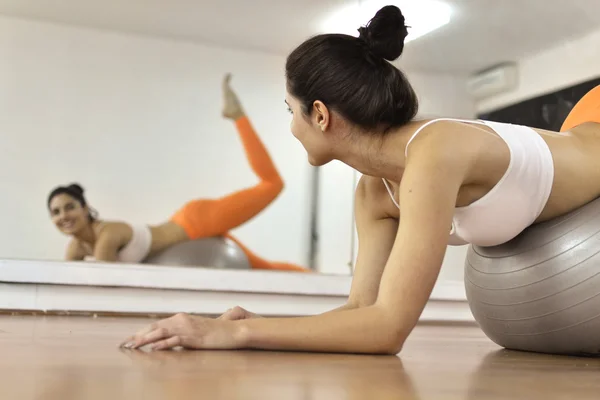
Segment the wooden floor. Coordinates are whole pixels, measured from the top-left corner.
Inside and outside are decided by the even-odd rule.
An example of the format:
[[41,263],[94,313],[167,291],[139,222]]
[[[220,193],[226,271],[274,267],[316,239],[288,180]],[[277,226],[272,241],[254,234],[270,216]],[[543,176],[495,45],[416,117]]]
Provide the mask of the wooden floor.
[[478,399],[600,399],[600,359],[543,356],[502,350],[486,339],[476,327],[454,327],[422,326],[416,330],[399,357],[339,355],[249,351],[227,352],[181,351],[153,352],[122,350],[116,346],[125,337],[148,323],[147,319],[72,317],[0,316],[0,399],[5,400],[41,399],[45,400],[194,399],[275,399],[280,400],[353,399]]

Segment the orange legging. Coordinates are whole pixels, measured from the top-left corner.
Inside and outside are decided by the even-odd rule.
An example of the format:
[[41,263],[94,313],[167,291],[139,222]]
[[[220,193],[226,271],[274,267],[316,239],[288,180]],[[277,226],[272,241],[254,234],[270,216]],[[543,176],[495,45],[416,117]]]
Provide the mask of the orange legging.
[[223,236],[231,239],[240,246],[247,256],[252,268],[258,269],[296,271],[309,272],[310,269],[287,263],[267,261],[254,254],[237,239],[228,232],[254,217],[270,204],[282,191],[284,184],[266,149],[253,128],[248,118],[244,116],[235,122],[251,167],[260,180],[256,186],[244,189],[218,199],[201,199],[190,201],[172,216],[171,221],[179,225],[184,229],[191,240],[216,236]]
[[588,122],[593,122],[600,123],[600,86],[597,86],[582,97],[573,108],[565,120],[561,128],[561,132],[567,131],[581,124]]

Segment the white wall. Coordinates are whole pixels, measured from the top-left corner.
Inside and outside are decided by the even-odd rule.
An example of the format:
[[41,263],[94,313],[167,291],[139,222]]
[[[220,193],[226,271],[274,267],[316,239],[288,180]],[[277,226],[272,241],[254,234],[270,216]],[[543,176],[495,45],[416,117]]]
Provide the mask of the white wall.
[[[360,176],[349,167],[339,162],[333,162],[321,168],[320,186],[319,263],[321,272],[335,274],[348,274],[355,260],[358,245],[358,241],[352,219],[353,211],[353,192]],[[420,104],[419,119],[442,117],[465,118],[475,118],[475,105],[466,92],[466,78],[460,76],[406,72],[407,75],[419,98]],[[459,281],[463,279],[463,269],[467,246],[449,246],[440,275],[440,281]],[[354,235],[354,242],[348,240]]]
[[[233,83],[255,127],[267,146],[286,183],[284,193],[257,218],[234,232],[244,242],[259,254],[270,259],[306,264],[308,255],[310,187],[311,172],[304,150],[288,131],[290,118],[284,107],[284,57],[207,47],[193,44],[0,17],[0,178],[2,185],[0,244],[0,258],[62,259],[66,239],[50,223],[45,204],[47,195],[54,186],[78,181],[86,188],[89,201],[107,219],[124,219],[131,222],[161,223],[189,199],[224,195],[257,182],[247,163],[233,124],[221,118],[221,78],[227,70],[234,74]],[[286,231],[274,230],[273,223],[286,221]]]
[[353,264],[351,243],[354,233],[353,213],[354,187],[354,177],[358,174],[351,168],[337,160],[319,168],[318,232],[318,243],[317,264],[320,272],[327,274],[346,275],[351,274]]
[[600,77],[600,30],[584,37],[559,44],[555,47],[517,61],[519,85],[515,90],[482,100],[477,103],[477,112],[486,112],[567,87],[595,78]]
[[417,117],[421,119],[441,117],[462,118],[468,119],[475,117],[475,103],[468,94],[466,90],[467,77],[448,74],[431,74],[419,72],[407,71],[406,75],[413,86],[419,98],[419,113]]

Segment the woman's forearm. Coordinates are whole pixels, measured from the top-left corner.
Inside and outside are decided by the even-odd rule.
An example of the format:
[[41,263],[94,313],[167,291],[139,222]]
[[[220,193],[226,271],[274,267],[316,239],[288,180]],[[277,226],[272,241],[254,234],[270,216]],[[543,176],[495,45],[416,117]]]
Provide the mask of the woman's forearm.
[[323,315],[331,313],[336,312],[358,308],[359,307],[349,302],[347,302],[341,306],[331,310],[329,310],[318,315]]
[[308,317],[251,319],[235,321],[239,326],[244,347],[258,349],[327,352],[360,353],[377,354],[395,354],[399,352],[404,340],[403,333],[381,308],[376,306],[348,309]]

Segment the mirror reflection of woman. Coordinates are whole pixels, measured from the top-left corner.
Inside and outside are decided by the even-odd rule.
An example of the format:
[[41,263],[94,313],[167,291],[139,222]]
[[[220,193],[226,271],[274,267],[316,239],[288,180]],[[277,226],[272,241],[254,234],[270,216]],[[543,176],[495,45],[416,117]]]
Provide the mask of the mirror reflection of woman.
[[139,263],[173,245],[186,241],[209,237],[221,236],[229,238],[238,244],[247,256],[252,268],[257,269],[299,271],[309,271],[308,269],[288,263],[268,261],[256,255],[228,232],[245,223],[256,216],[276,199],[283,189],[284,183],[266,149],[253,128],[230,84],[231,75],[227,74],[223,82],[223,93],[224,99],[223,116],[235,123],[247,156],[248,162],[260,181],[257,185],[233,193],[218,199],[199,199],[188,202],[165,223],[153,226],[145,224],[136,225],[123,221],[106,221],[99,219],[94,209],[90,207],[84,195],[84,189],[78,184],[57,187],[50,193],[47,202],[52,221],[61,232],[72,237],[67,247],[65,258],[71,261],[93,258],[97,261],[108,262]]

